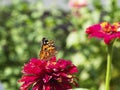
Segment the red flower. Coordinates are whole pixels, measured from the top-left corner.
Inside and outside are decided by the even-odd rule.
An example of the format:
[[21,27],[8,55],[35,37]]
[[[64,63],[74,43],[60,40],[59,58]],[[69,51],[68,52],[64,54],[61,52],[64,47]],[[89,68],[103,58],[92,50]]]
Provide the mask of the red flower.
[[70,7],[77,8],[78,8],[82,7],[87,6],[87,0],[69,0],[69,3],[68,3]]
[[77,71],[78,73],[77,67],[70,62],[72,61],[68,61],[61,59],[60,58],[57,62],[55,57],[54,57],[49,60],[50,61],[35,59],[37,58],[32,58],[29,63],[25,64],[23,68],[23,72],[22,70],[23,75],[22,77],[19,81],[19,82],[23,82],[22,86],[21,84],[20,90],[28,90],[28,89],[32,84],[32,90],[66,90],[71,89],[73,85],[76,86],[77,86],[77,83],[76,83],[72,74],[76,73]]
[[110,44],[111,41],[117,38],[120,38],[120,22],[116,23],[113,23],[111,26],[111,24],[107,22],[103,22],[99,24],[96,24],[87,28],[86,33],[89,34],[90,39],[92,37],[103,38],[105,43],[108,44]]

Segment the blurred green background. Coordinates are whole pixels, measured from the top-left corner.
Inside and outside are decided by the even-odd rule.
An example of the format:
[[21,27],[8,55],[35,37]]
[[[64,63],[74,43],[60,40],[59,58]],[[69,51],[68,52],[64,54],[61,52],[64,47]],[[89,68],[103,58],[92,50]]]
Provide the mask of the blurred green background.
[[[103,0],[87,0],[88,5],[84,7],[77,9],[71,9],[67,6],[68,0],[64,0],[66,4],[66,11],[60,7],[56,7],[46,8],[42,0],[38,0],[35,2],[30,2],[23,0],[11,0],[11,3],[6,5],[0,5],[0,80],[5,90],[19,90],[20,84],[16,83],[21,77],[21,71],[24,64],[28,62],[30,58],[34,57],[38,57],[40,49],[40,42],[43,37],[50,39],[55,41],[55,45],[58,51],[57,58],[63,58],[68,60],[72,60],[73,63],[79,68],[79,72],[77,75],[79,78],[79,84],[81,88],[86,88],[90,90],[105,90],[105,82],[106,62],[106,46],[103,41],[96,39],[88,39],[85,33],[86,28],[91,25],[104,21],[107,21],[111,23],[120,21],[120,3],[118,3],[118,0],[104,0],[107,2],[103,3]],[[112,90],[120,90],[120,40],[117,40],[114,45],[114,50],[112,65],[111,81],[110,85]]]

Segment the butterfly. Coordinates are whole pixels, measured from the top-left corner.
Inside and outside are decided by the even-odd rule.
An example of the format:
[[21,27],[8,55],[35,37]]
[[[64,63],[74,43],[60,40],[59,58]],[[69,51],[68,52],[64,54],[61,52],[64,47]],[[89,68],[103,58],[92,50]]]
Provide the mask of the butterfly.
[[42,43],[41,50],[39,56],[40,60],[48,60],[54,56],[55,56],[56,52],[57,53],[56,49],[54,45],[54,42],[45,38],[42,39]]

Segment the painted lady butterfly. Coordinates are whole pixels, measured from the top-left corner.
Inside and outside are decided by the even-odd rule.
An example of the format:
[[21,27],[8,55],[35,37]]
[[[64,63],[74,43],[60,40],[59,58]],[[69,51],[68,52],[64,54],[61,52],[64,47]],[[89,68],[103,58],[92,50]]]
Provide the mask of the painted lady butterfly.
[[42,43],[41,50],[39,56],[41,60],[48,60],[52,57],[55,56],[55,55],[57,52],[54,45],[54,42],[50,40],[48,40],[45,38],[42,39]]

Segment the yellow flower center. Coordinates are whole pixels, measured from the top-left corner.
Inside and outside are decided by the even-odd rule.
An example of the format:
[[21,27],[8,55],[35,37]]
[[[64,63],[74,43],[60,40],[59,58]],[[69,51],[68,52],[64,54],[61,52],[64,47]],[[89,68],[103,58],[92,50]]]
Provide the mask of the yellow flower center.
[[101,25],[103,31],[107,33],[110,33],[111,31],[111,25],[107,22],[103,22],[99,25]]
[[113,23],[112,31],[115,32],[116,32],[120,31],[120,23]]

